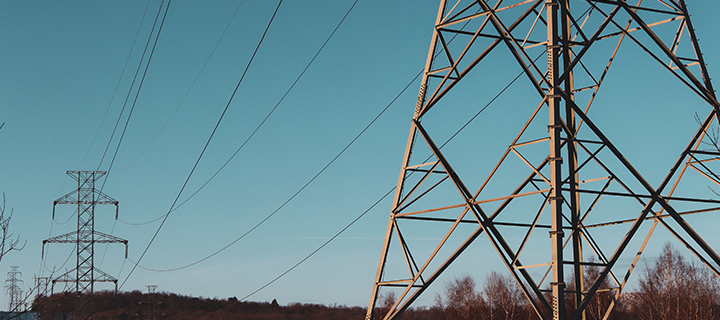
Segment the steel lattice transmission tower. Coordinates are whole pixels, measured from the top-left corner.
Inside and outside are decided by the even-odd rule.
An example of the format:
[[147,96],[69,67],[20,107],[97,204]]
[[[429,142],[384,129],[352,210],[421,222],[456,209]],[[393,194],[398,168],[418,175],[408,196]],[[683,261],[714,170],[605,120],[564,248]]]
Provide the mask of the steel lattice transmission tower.
[[76,243],[76,268],[51,280],[51,291],[56,282],[64,282],[75,283],[76,294],[93,294],[95,282],[113,282],[117,291],[117,279],[95,267],[94,262],[94,244],[99,243],[125,243],[125,254],[127,258],[127,240],[103,233],[95,230],[95,205],[116,205],[115,219],[118,217],[118,201],[101,192],[95,188],[95,182],[104,175],[106,171],[67,171],[67,174],[77,181],[77,189],[61,197],[53,202],[53,220],[55,215],[55,206],[59,204],[77,204],[77,231],[72,232],[50,238],[43,241],[43,248],[46,243]]
[[11,266],[11,271],[7,272],[7,277],[8,277],[5,281],[5,286],[9,298],[8,305],[8,312],[19,312],[23,310],[21,308],[23,304],[22,291],[20,286],[24,282],[18,277],[22,277],[22,273],[18,271],[19,266]]
[[36,296],[47,296],[48,290],[49,292],[50,277],[35,277],[35,284]]
[[158,286],[159,285],[146,285],[148,292],[148,293],[150,300],[145,302],[149,303],[148,304],[148,320],[154,320],[156,319],[155,315],[156,303],[156,290]]
[[[384,319],[396,319],[475,241],[485,237],[522,291],[538,319],[566,319],[566,309],[573,319],[586,319],[585,309],[600,292],[610,292],[614,301],[602,312],[607,319],[657,226],[661,225],[717,275],[720,258],[684,217],[688,214],[720,210],[720,201],[700,198],[697,186],[720,185],[720,179],[712,167],[720,157],[717,119],[720,109],[684,0],[579,0],[441,1],[399,178],[366,319],[372,319],[380,289],[395,290],[397,299]],[[673,91],[687,91],[692,97],[676,107],[691,110],[691,104],[710,114],[704,119],[698,118],[697,130],[682,150],[656,149],[677,159],[654,180],[649,180],[642,174],[649,169],[634,166],[591,115],[624,102],[620,111],[637,107],[611,91],[612,98],[593,106],[604,94],[601,88],[624,49],[631,49],[629,59],[644,59],[674,82]],[[492,103],[497,97],[485,90],[505,74],[521,74],[510,83],[520,87],[512,97],[498,99],[505,111],[488,124],[508,124],[500,129],[478,128],[481,133],[459,143],[451,140],[478,116],[480,101],[458,97],[457,93],[483,95]],[[519,132],[499,146],[496,142],[517,117]],[[599,277],[584,280],[585,268],[597,268]],[[468,83],[484,80],[483,85]],[[568,278],[576,287],[568,287]]]

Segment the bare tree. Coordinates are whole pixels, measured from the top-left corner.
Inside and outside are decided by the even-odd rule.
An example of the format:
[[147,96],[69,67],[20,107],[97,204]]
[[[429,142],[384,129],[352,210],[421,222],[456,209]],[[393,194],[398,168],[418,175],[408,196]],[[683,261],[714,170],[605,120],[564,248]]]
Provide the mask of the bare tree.
[[456,278],[447,283],[444,290],[445,296],[444,300],[440,295],[436,295],[436,307],[443,311],[445,320],[458,320],[481,319],[488,319],[484,316],[487,310],[487,305],[481,293],[475,290],[476,285],[474,280],[470,275],[466,275],[459,278]]
[[[599,320],[603,318],[613,299],[613,292],[609,290],[609,278],[606,277],[604,281],[601,284],[598,291],[594,294],[589,303],[585,308],[585,315],[587,320]],[[583,267],[583,283],[593,283],[599,278],[601,271],[600,267],[593,265],[587,265]],[[576,295],[573,293],[566,293],[566,307],[567,315],[573,314],[576,310]],[[574,273],[568,281],[568,289],[574,291],[579,290],[578,286],[576,285]],[[591,264],[598,261],[592,256],[588,260]],[[585,286],[582,290],[588,290]],[[615,308],[618,308],[617,303]]]
[[390,291],[385,294],[382,294],[379,296],[378,307],[375,308],[374,313],[375,311],[374,319],[384,319],[388,312],[396,302],[396,298],[394,292]]
[[9,229],[11,217],[12,217],[13,212],[12,208],[9,214],[6,214],[6,204],[5,195],[3,192],[2,199],[2,204],[0,207],[0,261],[8,253],[12,251],[20,251],[25,246],[24,242],[21,246],[20,243],[19,236],[13,236]]
[[669,244],[666,244],[663,249],[654,266],[646,266],[639,283],[638,291],[634,299],[633,311],[638,319],[647,320],[711,320],[720,319],[720,315],[717,308],[720,303],[720,283],[717,276],[711,273],[705,268],[686,261],[682,255]]
[[484,293],[490,312],[490,319],[494,320],[497,319],[510,320],[521,314],[524,301],[523,293],[519,287],[511,277],[503,275],[495,271],[487,275],[484,289]]

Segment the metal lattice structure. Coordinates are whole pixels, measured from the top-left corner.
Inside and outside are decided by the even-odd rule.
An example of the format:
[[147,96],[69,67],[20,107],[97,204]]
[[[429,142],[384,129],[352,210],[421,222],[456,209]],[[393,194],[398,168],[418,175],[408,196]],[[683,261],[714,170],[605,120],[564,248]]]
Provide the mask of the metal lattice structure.
[[[720,157],[716,131],[720,109],[684,0],[579,0],[451,1],[441,0],[384,242],[366,319],[372,319],[381,288],[399,290],[396,302],[383,319],[396,319],[452,264],[480,237],[486,238],[520,288],[539,319],[566,319],[565,296],[574,296],[570,319],[586,319],[585,310],[599,291],[611,292],[614,300],[620,296],[658,224],[674,236],[717,275],[720,258],[686,220],[685,215],[720,210],[720,201],[700,198],[684,182],[720,185],[720,178],[711,167]],[[653,185],[624,155],[589,114],[624,42],[639,54],[633,58],[649,60],[673,80],[677,90],[688,90],[709,115],[698,121],[697,130],[684,148],[659,184]],[[451,94],[463,80],[482,73],[484,68],[486,77],[496,77],[489,72],[521,72],[517,81],[525,83],[512,116],[522,116],[523,126],[495,164],[483,169],[472,166],[491,156],[482,149],[498,136],[478,137],[469,144],[452,145],[444,117],[461,106]],[[589,281],[583,278],[585,268],[598,268],[599,276]],[[415,241],[414,235],[436,235],[439,240],[428,246],[429,240]],[[471,112],[455,128],[464,129],[479,113]],[[614,234],[625,235],[614,238],[604,236],[606,228],[615,228]],[[615,300],[603,312],[606,320],[615,305]],[[503,57],[508,64],[492,64],[496,57]],[[567,277],[571,277],[575,288],[567,288]],[[628,264],[617,263],[621,257],[633,262]],[[532,105],[524,101],[536,96]]]
[[146,285],[148,291],[148,295],[150,299],[151,300],[147,301],[148,305],[148,317],[147,315],[148,320],[154,320],[156,319],[155,315],[156,303],[155,299],[156,297],[156,290],[158,286],[159,285]]
[[11,271],[7,272],[7,277],[8,277],[5,281],[5,286],[9,298],[8,303],[8,312],[16,312],[25,311],[22,309],[23,301],[22,294],[22,290],[20,286],[24,282],[18,277],[22,277],[22,273],[18,271],[19,266],[11,266]]
[[127,258],[127,240],[103,233],[95,230],[95,205],[116,205],[115,219],[118,217],[118,201],[103,193],[95,188],[95,182],[104,175],[106,171],[67,171],[67,174],[77,181],[77,189],[59,198],[53,202],[53,220],[55,215],[55,206],[59,204],[72,204],[77,205],[77,230],[72,232],[53,237],[43,241],[43,246],[48,243],[76,243],[76,268],[65,273],[51,280],[51,292],[57,282],[74,283],[77,294],[93,294],[95,282],[113,282],[117,291],[117,279],[95,267],[94,262],[94,247],[96,243],[125,243],[125,254]]
[[36,296],[47,296],[49,289],[50,281],[50,277],[35,277],[35,288]]

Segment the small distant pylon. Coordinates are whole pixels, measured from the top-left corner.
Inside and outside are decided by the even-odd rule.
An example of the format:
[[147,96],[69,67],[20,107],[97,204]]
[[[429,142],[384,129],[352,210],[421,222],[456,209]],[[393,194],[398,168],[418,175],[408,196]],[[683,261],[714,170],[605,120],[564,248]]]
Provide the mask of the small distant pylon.
[[148,320],[155,320],[155,293],[158,286],[159,285],[147,285],[148,295],[150,296],[150,300],[148,306],[149,307],[148,314]]
[[5,287],[7,291],[9,298],[8,311],[13,312],[17,312],[22,311],[21,308],[23,304],[22,294],[22,290],[20,286],[23,282],[19,277],[21,277],[22,273],[18,271],[19,266],[11,266],[11,270],[7,274],[8,277],[5,282],[6,283]]
[[50,238],[43,241],[43,251],[45,243],[76,243],[76,268],[51,280],[51,292],[56,282],[74,283],[77,295],[85,294],[92,295],[95,282],[113,282],[117,291],[117,279],[95,267],[93,251],[95,243],[125,243],[125,254],[127,258],[127,240],[103,233],[95,231],[94,226],[95,205],[111,204],[116,206],[115,218],[118,218],[118,201],[95,189],[95,181],[105,175],[106,171],[67,171],[67,174],[77,181],[77,189],[67,194],[53,202],[53,219],[55,214],[55,205],[60,204],[76,204],[78,209],[77,230],[72,232]]
[[35,291],[37,296],[47,296],[48,291],[49,289],[50,277],[35,277]]

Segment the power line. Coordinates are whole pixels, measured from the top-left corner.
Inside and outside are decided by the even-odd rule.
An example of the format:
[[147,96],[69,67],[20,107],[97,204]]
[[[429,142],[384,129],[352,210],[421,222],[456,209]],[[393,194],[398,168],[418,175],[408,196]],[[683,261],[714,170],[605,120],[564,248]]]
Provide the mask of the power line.
[[[394,104],[397,100],[412,84],[423,72],[422,69],[379,114],[348,144],[327,164],[313,177],[287,200],[262,220],[239,237],[220,249],[207,256],[188,264],[179,267],[167,269],[155,269],[139,266],[137,262],[130,261],[137,266],[145,270],[156,272],[171,272],[187,268],[203,262],[227,249],[245,237],[267,221],[298,195],[342,155],[347,149],[375,123],[377,119],[385,113],[388,108]],[[196,194],[215,177],[240,150],[239,148],[224,165],[207,181],[194,193],[177,207],[174,210],[180,207]],[[333,32],[330,37],[334,34],[357,2],[356,0]],[[292,85],[278,103],[278,105],[292,88]],[[159,217],[147,223],[156,221],[163,217]],[[467,24],[466,22],[462,27],[463,30]],[[455,37],[450,39],[449,43],[453,41]],[[328,38],[323,46],[328,42],[330,38]],[[313,59],[319,54],[319,50]],[[293,85],[299,80],[299,76]],[[277,104],[273,110],[277,109]],[[241,147],[245,145],[247,139]],[[309,67],[309,64],[303,72]]]
[[99,134],[118,91],[121,83],[121,81],[128,66],[134,48],[137,42],[137,40],[150,5],[150,0],[148,1],[143,14],[140,20],[140,24],[136,33],[127,57],[123,68],[119,77],[115,88],[102,119],[100,124],[92,141],[85,154],[76,168],[77,169],[84,161],[90,152]]
[[[168,10],[172,0],[168,0],[165,9],[161,22],[158,28],[158,30],[144,70],[133,101],[120,137],[114,153],[112,159],[106,172],[105,179],[104,179],[100,189],[101,193],[110,173],[116,158],[118,152],[122,142],[135,107],[151,61],[155,51],[158,40],[164,24],[165,20],[167,16]],[[162,2],[161,7],[162,9]]]
[[[348,10],[325,41],[302,71],[276,104],[241,145],[210,178],[201,185],[198,189],[182,202],[171,210],[170,213],[180,208],[181,207],[196,195],[216,177],[234,158],[254,136],[275,111],[313,63],[331,39],[353,9],[359,0],[356,0]],[[163,218],[166,215],[162,215],[147,222],[135,223],[126,222],[121,219],[117,219],[128,225],[143,225],[155,222]]]
[[[145,255],[165,223],[170,213],[182,194],[189,181],[203,156],[217,129],[223,119],[239,88],[262,43],[282,3],[282,0],[280,0],[257,45],[244,71],[216,124],[211,134],[186,179],[171,206],[168,213],[164,218],[138,260],[139,263]],[[125,284],[136,268],[137,264],[135,264],[120,286],[120,288]]]
[[[118,118],[110,138],[97,168],[101,166],[107,152],[112,142],[113,138],[123,114],[129,98],[142,65],[143,61],[151,40],[165,1],[163,0],[161,3],[157,13],[150,33],[134,76],[133,80]],[[157,32],[141,81],[138,86],[136,95],[134,100],[124,128],[111,162],[110,167],[111,168],[116,156],[126,130],[141,88],[151,60],[168,11],[169,5],[171,0],[168,0],[163,17]],[[126,68],[136,41],[149,6],[149,1],[139,27],[133,42],[133,46],[130,51],[121,75],[110,103],[111,104],[114,99],[116,92]],[[42,260],[41,261],[41,274],[44,265],[46,270],[47,268]],[[107,178],[107,176],[103,183],[103,188]],[[67,263],[67,259],[63,264]],[[52,222],[51,224],[51,231],[52,229]],[[95,139],[93,139],[94,144]],[[49,270],[47,271],[54,272]]]
[[65,221],[64,222],[60,222],[53,217],[52,220],[53,221],[57,224],[59,225],[63,225],[69,222],[77,213],[77,208],[71,216]]
[[[295,264],[284,272],[267,283],[239,300],[242,301],[246,299],[269,286],[292,271],[318,252],[343,233],[382,201],[397,188],[393,187],[366,210],[357,217],[332,237],[308,255]],[[439,147],[441,149],[457,136],[462,131],[482,113],[506,91],[511,86],[525,73],[521,72],[507,85],[497,94],[482,108],[462,126]],[[418,77],[416,76],[411,83]],[[430,156],[425,161],[429,160]],[[416,173],[412,172],[409,175]]]
[[120,122],[123,114],[126,107],[139,73],[141,69],[143,61],[150,43],[152,39],[157,22],[162,11],[164,0],[162,0],[157,13],[147,41],[145,46],[139,63],[135,73],[121,110],[113,130],[110,138],[107,144],[97,168],[99,170],[109,149]]
[[[206,67],[235,18],[244,1],[244,0],[239,3],[232,16],[225,28],[202,67],[186,92],[178,104],[173,112],[163,125],[159,131],[146,147],[142,150],[138,156],[120,170],[127,168],[144,154],[159,136],[177,112],[187,97]],[[129,225],[142,225],[151,223],[161,219],[165,216],[163,215],[148,222],[138,224],[128,223],[120,219],[114,220],[110,234],[113,234],[118,220]],[[109,245],[105,247],[100,263],[100,267],[103,264]]]
[[396,189],[397,188],[393,187],[378,200],[362,213],[351,222],[320,246],[304,258],[284,272],[264,285],[239,300],[240,301],[246,300],[246,299],[269,286],[296,268],[322,249],[339,236],[363,217]]
[[[144,154],[156,140],[163,131],[182,105],[195,85],[219,46],[224,37],[235,18],[240,8],[244,2],[244,0],[239,3],[230,20],[226,26],[220,37],[213,48],[210,54],[204,63],[197,75],[184,95],[170,116],[166,121],[158,132],[154,137],[142,151],[131,161],[124,167],[120,170],[127,168]],[[159,220],[160,218],[153,221]]]
[[[112,158],[100,188],[100,193],[103,190],[111,170],[113,166],[120,147],[126,132],[130,120],[137,102],[143,84],[158,42],[169,8],[171,0],[168,0],[161,22],[155,35],[155,38],[139,84],[138,85],[132,104]],[[138,71],[139,71],[141,65],[150,40],[152,38],[154,27],[157,22],[159,14],[162,10],[164,0],[161,3],[161,4],[152,29],[138,67]],[[133,85],[132,85],[131,86],[122,109],[124,110],[132,90]],[[102,265],[107,251],[107,247],[106,246],[100,265]],[[113,233],[116,225],[114,221],[111,233]],[[133,80],[134,83],[138,73],[137,71]],[[102,164],[102,158],[97,168],[99,168]],[[108,147],[112,140],[112,136],[108,143]],[[122,110],[121,112],[118,121],[122,115]],[[102,157],[105,158],[105,152]],[[105,151],[107,153],[107,147]],[[115,130],[113,132],[114,135]]]
[[245,237],[266,222],[302,192],[343,154],[383,115],[412,84],[423,72],[417,74],[395,98],[358,134],[331,160],[317,173],[296,192],[271,213],[242,235],[222,248],[207,256],[190,264],[175,268],[167,269],[153,269],[142,267],[144,270],[159,272],[168,272],[183,269],[198,264],[214,256],[227,249]]

